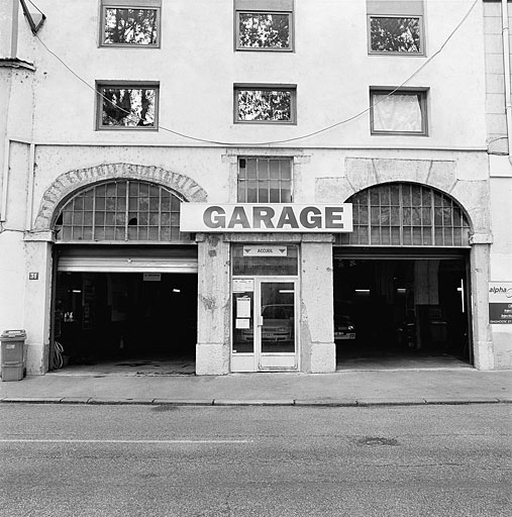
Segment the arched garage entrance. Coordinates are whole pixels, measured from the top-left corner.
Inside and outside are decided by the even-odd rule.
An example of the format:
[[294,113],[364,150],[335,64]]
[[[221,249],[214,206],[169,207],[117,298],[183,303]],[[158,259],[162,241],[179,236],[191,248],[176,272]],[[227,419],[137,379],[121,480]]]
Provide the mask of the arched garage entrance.
[[55,212],[53,227],[55,235],[54,258],[53,342],[61,343],[65,356],[74,364],[96,364],[114,360],[114,364],[141,367],[150,363],[159,364],[163,361],[180,361],[191,364],[189,370],[193,372],[197,327],[197,249],[191,235],[179,232],[180,206],[184,198],[165,186],[137,179],[113,179],[93,184],[74,192],[63,201]]
[[470,342],[469,305],[469,222],[461,206],[449,196],[433,188],[411,183],[391,183],[367,188],[346,201],[353,204],[354,232],[349,234],[341,234],[336,237],[334,252],[334,293],[335,333],[338,366],[376,364],[391,366],[415,366],[420,363],[434,365],[452,365],[472,362]]

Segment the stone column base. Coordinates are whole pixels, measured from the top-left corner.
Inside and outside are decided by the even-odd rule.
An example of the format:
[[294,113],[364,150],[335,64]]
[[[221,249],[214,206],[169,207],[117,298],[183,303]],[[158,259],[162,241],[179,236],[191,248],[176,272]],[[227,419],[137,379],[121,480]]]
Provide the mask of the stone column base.
[[492,341],[475,341],[474,358],[474,366],[479,370],[491,370],[495,368],[494,359],[494,349]]
[[332,373],[336,371],[336,351],[334,343],[311,343],[311,373]]
[[229,373],[229,347],[224,343],[210,343],[206,344],[196,344],[196,375],[225,375]]
[[36,344],[30,343],[29,345],[25,344],[25,364],[27,372],[27,375],[44,375],[48,370],[48,366],[49,344]]

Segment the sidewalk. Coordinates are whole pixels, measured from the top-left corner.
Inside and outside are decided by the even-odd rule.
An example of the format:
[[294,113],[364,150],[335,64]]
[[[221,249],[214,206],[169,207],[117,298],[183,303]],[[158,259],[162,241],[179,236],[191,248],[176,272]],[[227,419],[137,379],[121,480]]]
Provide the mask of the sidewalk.
[[372,371],[341,371],[331,374],[272,373],[234,374],[223,376],[126,376],[62,375],[58,373],[49,373],[44,376],[29,377],[17,382],[0,382],[0,403],[167,404],[198,405],[311,405],[342,406],[448,404],[495,403],[512,403],[512,371],[493,371],[483,372],[468,368],[448,370],[394,370]]

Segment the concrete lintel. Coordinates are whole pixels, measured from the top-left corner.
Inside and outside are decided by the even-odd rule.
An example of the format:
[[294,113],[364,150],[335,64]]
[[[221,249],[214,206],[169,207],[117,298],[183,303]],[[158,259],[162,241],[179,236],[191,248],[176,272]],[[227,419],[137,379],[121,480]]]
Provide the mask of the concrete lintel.
[[224,234],[224,240],[227,242],[250,242],[277,242],[298,243],[302,241],[304,235],[297,233],[288,233],[285,232],[281,233],[230,233]]
[[332,234],[312,233],[302,234],[302,243],[325,243],[330,244],[334,242],[334,237]]

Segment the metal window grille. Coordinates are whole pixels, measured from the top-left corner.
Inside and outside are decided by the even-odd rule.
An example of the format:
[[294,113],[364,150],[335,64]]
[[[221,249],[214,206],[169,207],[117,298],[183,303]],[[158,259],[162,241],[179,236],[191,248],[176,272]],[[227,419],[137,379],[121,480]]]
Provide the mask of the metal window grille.
[[356,194],[346,201],[353,204],[353,233],[335,235],[336,245],[371,246],[421,246],[444,247],[468,247],[470,229],[468,221],[459,204],[446,195],[436,190],[415,184],[393,183],[370,188]]
[[62,208],[55,224],[56,239],[64,242],[83,241],[150,241],[179,243],[191,242],[191,234],[179,232],[181,199],[166,188],[145,182],[121,180],[96,185],[80,192],[70,199]]
[[254,158],[239,158],[238,181],[238,202],[247,203],[288,203],[292,202],[292,187],[291,166],[292,162],[290,158]]

